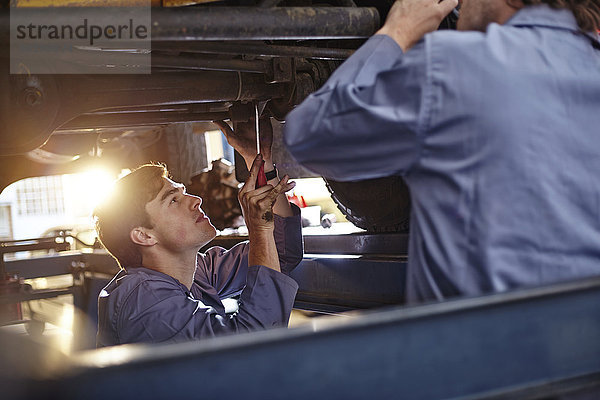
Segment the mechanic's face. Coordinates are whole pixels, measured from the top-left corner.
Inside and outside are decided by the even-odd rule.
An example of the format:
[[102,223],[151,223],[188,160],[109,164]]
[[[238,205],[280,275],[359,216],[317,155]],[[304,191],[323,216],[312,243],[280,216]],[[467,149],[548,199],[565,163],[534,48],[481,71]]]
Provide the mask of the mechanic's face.
[[507,6],[504,0],[459,0],[460,7],[460,16],[457,23],[457,29],[463,31],[474,30],[484,32],[489,24],[493,22],[502,23],[501,17],[503,8]]
[[156,198],[145,205],[153,226],[151,231],[155,236],[158,245],[174,253],[193,249],[197,250],[215,237],[217,231],[200,207],[203,199],[186,193],[184,185],[176,183],[169,179],[163,177],[164,183]]

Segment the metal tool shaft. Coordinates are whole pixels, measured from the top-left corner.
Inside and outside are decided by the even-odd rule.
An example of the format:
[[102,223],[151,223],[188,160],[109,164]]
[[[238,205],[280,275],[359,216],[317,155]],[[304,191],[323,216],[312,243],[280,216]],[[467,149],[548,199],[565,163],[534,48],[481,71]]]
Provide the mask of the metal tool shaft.
[[260,144],[259,125],[259,116],[258,103],[255,103],[255,132],[256,138],[257,154],[260,154]]

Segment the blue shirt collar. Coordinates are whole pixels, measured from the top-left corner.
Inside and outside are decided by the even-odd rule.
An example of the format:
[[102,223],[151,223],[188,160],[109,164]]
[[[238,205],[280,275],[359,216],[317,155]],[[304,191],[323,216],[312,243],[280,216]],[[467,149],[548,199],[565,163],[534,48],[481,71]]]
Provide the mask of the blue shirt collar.
[[585,34],[593,41],[600,42],[600,35],[596,32],[582,32],[579,28],[575,17],[569,9],[555,9],[543,3],[542,5],[526,6],[513,15],[505,24],[508,26],[536,26],[553,28],[558,29],[563,29]]
[[188,288],[177,279],[169,275],[159,271],[149,268],[141,266],[136,266],[134,267],[127,267],[125,271],[126,275],[131,275],[142,272],[162,280],[172,281],[179,285],[185,292],[189,292]]

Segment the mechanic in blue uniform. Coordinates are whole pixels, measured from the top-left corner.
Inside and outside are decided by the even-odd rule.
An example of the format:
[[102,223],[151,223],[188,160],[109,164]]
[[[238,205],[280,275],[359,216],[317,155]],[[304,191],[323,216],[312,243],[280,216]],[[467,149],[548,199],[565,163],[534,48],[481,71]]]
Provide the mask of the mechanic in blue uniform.
[[600,274],[600,56],[599,47],[600,9],[599,0],[462,0],[457,31],[435,31],[444,17],[458,4],[457,0],[397,0],[383,27],[335,72],[327,83],[288,115],[284,133],[286,144],[294,157],[311,170],[331,179],[346,181],[401,175],[410,187],[412,207],[406,293],[407,301],[412,303],[464,295],[476,295],[585,277]]
[[231,133],[227,138],[244,157],[250,167],[250,176],[238,195],[250,240],[238,244],[229,250],[214,246],[205,253],[199,253],[199,249],[215,238],[216,230],[201,208],[202,199],[186,193],[184,186],[169,179],[167,170],[161,165],[145,165],[118,180],[111,196],[95,210],[97,229],[101,242],[116,259],[122,269],[99,294],[98,347],[137,342],[176,342],[233,333],[287,326],[298,285],[294,280],[280,271],[289,272],[301,261],[303,252],[299,208],[288,203],[285,193],[295,185],[286,177],[279,181],[271,160],[270,140],[262,142],[268,185],[261,188],[255,186],[262,155],[256,156],[253,141],[242,134],[236,136]]

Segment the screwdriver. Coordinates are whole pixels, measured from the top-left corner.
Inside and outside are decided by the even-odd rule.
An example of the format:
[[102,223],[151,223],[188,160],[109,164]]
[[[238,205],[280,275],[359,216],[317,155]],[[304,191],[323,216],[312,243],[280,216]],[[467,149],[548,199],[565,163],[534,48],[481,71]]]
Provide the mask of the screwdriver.
[[[260,146],[259,123],[259,115],[258,102],[255,105],[255,130],[256,136],[257,154],[260,154]],[[264,186],[268,183],[266,177],[264,170],[264,160],[263,160],[259,169],[256,185],[256,189]]]

